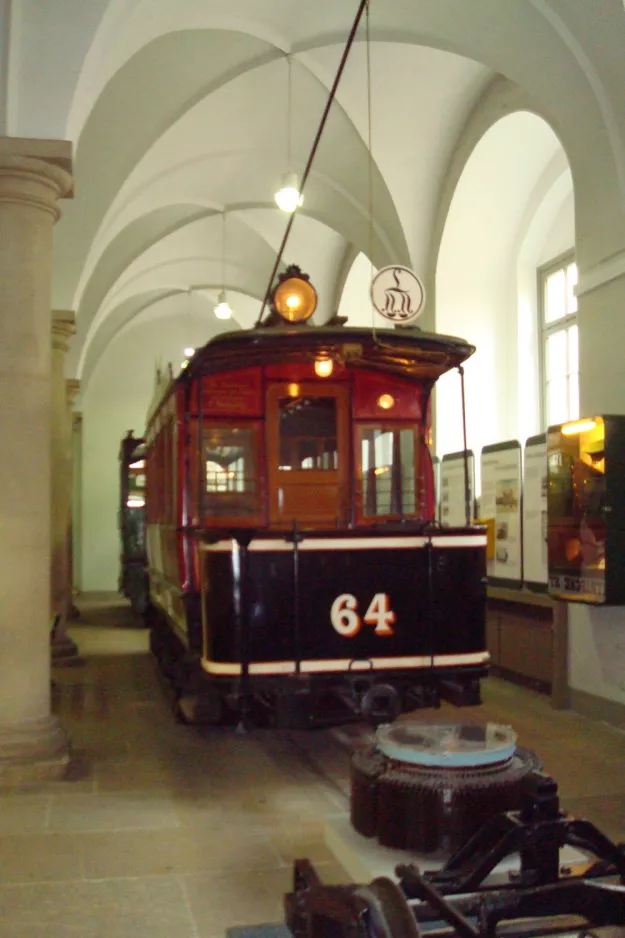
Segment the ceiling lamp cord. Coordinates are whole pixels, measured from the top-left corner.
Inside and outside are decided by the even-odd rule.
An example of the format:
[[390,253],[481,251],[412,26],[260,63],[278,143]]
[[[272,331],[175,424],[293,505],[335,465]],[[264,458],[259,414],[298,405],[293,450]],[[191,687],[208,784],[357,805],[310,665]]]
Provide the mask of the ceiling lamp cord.
[[214,309],[216,317],[220,319],[229,319],[232,315],[232,310],[227,301],[226,288],[225,264],[226,252],[226,213],[224,209],[222,213],[222,275],[221,279],[222,287],[218,297],[218,303]]
[[[324,111],[306,164],[299,191],[302,196],[317,149],[333,102],[364,10],[369,0],[360,0],[358,10],[350,31],[333,84],[328,97]],[[291,213],[269,280],[259,315],[255,325],[260,325],[272,290],[274,280],[281,261],[296,213]]]
[[292,55],[288,53],[286,57],[287,65],[287,129],[287,159],[286,163],[289,174],[293,171],[292,160]]

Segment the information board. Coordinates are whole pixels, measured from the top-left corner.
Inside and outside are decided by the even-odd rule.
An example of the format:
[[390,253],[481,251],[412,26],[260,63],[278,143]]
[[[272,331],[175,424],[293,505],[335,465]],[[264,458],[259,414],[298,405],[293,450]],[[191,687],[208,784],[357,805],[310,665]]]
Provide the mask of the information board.
[[526,442],[524,453],[523,498],[523,570],[525,587],[535,591],[547,591],[548,578],[547,527],[548,479],[547,446],[546,433],[529,438]]
[[[465,478],[465,467],[464,452],[461,451],[443,456],[440,467],[440,522],[450,526],[465,526],[467,522],[466,511]],[[469,513],[471,522],[474,516],[474,453],[469,450],[467,455],[469,482]]]
[[519,441],[508,441],[484,447],[481,453],[481,482],[480,519],[495,519],[495,544],[494,557],[488,560],[487,571],[489,582],[510,587],[520,587],[523,579],[522,549],[521,482],[521,447]]

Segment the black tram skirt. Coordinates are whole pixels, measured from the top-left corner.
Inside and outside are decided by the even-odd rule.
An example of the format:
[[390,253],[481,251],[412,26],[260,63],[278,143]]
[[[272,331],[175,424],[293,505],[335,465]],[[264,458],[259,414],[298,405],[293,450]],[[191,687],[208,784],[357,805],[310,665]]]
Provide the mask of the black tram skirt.
[[282,682],[297,684],[333,684],[347,677],[355,683],[375,673],[377,680],[408,680],[414,684],[430,684],[434,679],[453,682],[461,674],[472,680],[484,675],[488,655],[485,649],[486,581],[486,538],[482,529],[446,529],[434,534],[350,532],[308,532],[297,539],[262,536],[227,537],[214,543],[200,541],[204,643],[201,667],[217,684],[247,684],[250,691]]

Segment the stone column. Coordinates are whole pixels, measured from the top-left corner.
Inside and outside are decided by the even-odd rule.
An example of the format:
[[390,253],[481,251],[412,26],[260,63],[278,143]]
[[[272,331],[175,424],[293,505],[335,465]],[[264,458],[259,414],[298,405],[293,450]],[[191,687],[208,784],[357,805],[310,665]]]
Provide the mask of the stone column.
[[73,311],[57,310],[52,313],[51,413],[51,615],[56,623],[51,638],[52,661],[58,663],[77,659],[78,647],[68,634],[65,625],[72,609],[71,564],[72,463],[72,444],[73,430],[71,413],[73,401],[79,387],[79,382],[65,379],[65,358],[69,340],[75,332],[75,316]]
[[67,615],[68,619],[75,619],[79,617],[79,613],[73,601],[74,591],[74,575],[73,552],[74,530],[74,488],[75,484],[74,473],[75,454],[74,450],[76,438],[74,404],[80,389],[80,381],[69,378],[66,382],[67,423],[66,428],[68,436],[68,446],[66,454],[67,462],[67,472],[68,516],[66,532],[67,566],[67,586],[68,608]]
[[71,144],[63,142],[1,138],[0,143],[0,438],[3,442],[0,463],[0,757],[0,783],[6,784],[60,776],[68,760],[68,739],[50,709],[50,307],[53,224],[59,216],[58,200],[71,192]]
[[72,448],[73,457],[72,474],[73,489],[72,512],[72,546],[71,557],[72,587],[73,593],[81,594],[82,590],[82,437],[83,417],[81,412],[73,413],[72,434],[73,443]]
[[75,333],[75,316],[73,311],[55,310],[52,315],[51,403],[51,615],[60,615],[62,623],[66,620],[69,609],[67,531],[70,516],[71,476],[69,480],[68,454],[71,444],[68,424],[65,367],[65,358],[70,337]]

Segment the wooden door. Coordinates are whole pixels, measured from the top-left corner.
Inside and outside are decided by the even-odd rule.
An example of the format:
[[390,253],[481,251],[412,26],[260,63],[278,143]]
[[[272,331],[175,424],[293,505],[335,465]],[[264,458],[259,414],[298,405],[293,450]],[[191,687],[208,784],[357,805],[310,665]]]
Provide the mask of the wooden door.
[[270,384],[267,391],[267,459],[269,490],[269,519],[272,526],[283,528],[292,526],[294,522],[303,527],[333,527],[347,523],[350,506],[349,479],[349,390],[339,384],[308,382],[281,383]]

